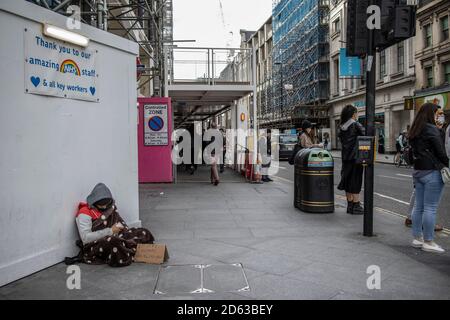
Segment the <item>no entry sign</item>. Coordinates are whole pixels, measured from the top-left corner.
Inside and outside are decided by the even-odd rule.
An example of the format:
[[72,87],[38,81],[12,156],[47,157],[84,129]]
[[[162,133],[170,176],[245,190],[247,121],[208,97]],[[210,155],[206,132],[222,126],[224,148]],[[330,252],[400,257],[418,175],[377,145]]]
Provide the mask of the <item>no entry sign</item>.
[[144,106],[144,146],[167,146],[169,142],[168,123],[168,115],[167,117],[168,110],[168,106],[163,104],[149,104]]

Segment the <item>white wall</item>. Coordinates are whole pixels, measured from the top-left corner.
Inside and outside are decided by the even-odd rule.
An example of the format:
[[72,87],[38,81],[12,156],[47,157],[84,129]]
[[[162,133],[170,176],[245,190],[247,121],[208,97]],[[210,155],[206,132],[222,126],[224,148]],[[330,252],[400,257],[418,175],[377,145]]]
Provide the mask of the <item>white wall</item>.
[[24,1],[1,1],[0,7],[0,201],[2,208],[0,212],[0,286],[62,261],[64,257],[76,254],[74,243],[78,237],[74,220],[78,202],[84,199],[97,182],[104,182],[110,187],[116,199],[120,211],[125,220],[131,224],[140,224],[138,206],[136,77],[135,57],[138,51],[137,44],[83,24],[80,32],[92,39],[88,49],[98,50],[97,62],[100,103],[96,103],[28,94],[24,93],[24,27],[40,34],[42,20],[61,27],[65,27],[65,17]]

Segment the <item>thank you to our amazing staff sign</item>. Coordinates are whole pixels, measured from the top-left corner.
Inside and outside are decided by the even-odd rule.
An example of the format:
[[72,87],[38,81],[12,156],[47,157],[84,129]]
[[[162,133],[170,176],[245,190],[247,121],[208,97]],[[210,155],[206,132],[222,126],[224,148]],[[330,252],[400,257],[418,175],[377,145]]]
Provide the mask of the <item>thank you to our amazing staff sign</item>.
[[98,102],[99,98],[97,83],[98,76],[96,65],[96,52],[47,37],[36,33],[29,29],[25,29],[25,91],[28,93],[60,97],[65,98],[91,101]]
[[144,146],[167,146],[169,143],[168,120],[168,106],[164,104],[148,104],[144,106]]

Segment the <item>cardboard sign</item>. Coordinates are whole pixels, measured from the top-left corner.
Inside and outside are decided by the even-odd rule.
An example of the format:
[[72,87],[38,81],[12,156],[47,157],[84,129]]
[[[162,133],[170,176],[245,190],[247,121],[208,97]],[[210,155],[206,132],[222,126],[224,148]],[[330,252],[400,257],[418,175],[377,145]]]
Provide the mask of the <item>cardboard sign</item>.
[[162,244],[138,244],[136,253],[135,257],[135,261],[138,262],[150,264],[162,264],[167,261],[169,257],[166,245]]

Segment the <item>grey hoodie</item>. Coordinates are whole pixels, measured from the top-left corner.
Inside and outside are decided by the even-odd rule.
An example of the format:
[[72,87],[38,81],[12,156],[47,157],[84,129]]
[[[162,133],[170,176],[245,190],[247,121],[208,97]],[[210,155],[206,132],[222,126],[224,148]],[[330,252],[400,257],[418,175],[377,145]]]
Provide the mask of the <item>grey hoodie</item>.
[[93,207],[94,204],[99,201],[105,199],[113,199],[112,194],[110,190],[106,185],[102,183],[98,183],[94,188],[87,198],[87,202],[89,206],[89,207]]
[[[92,233],[92,218],[89,216],[84,214],[80,214],[76,219],[77,226],[81,240],[85,244],[98,240],[104,237],[113,235],[111,228],[106,228]],[[87,204],[91,207],[98,201],[109,198],[113,198],[111,192],[107,186],[102,183],[98,183],[94,188],[87,198]]]
[[350,126],[354,123],[357,122],[352,118],[350,119],[340,127],[342,131],[347,131]]

